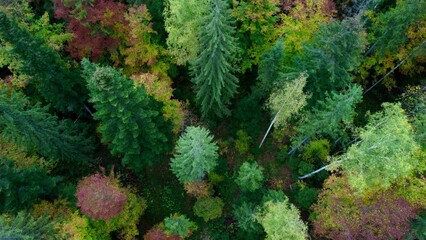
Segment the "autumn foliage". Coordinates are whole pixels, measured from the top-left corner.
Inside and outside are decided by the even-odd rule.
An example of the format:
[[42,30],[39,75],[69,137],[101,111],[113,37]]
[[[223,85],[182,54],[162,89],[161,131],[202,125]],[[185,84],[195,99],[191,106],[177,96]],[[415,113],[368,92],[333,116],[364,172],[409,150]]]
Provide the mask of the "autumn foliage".
[[77,204],[81,209],[82,212],[94,219],[103,219],[108,220],[113,217],[119,215],[122,211],[127,200],[127,196],[124,190],[120,189],[117,180],[112,176],[106,176],[100,173],[96,173],[96,174],[83,178],[77,186],[77,191],[75,195],[78,200]]
[[128,25],[125,16],[126,9],[124,4],[115,2],[111,0],[96,0],[91,4],[83,5],[82,7],[86,12],[85,17],[81,18],[72,14],[76,7],[71,5],[65,6],[61,0],[55,0],[55,17],[69,22],[67,28],[69,32],[73,33],[74,37],[69,43],[67,49],[73,58],[81,59],[86,56],[96,62],[101,56],[101,55],[107,52],[114,55],[122,39],[126,39],[126,31],[125,29]]
[[338,240],[341,239],[367,239],[371,240],[390,239],[401,239],[410,229],[410,220],[416,217],[416,212],[412,205],[402,198],[397,196],[392,191],[383,192],[373,196],[361,198],[353,195],[353,191],[349,186],[345,177],[338,177],[332,176],[325,182],[325,190],[320,194],[318,203],[313,208],[317,215],[313,225],[314,227],[314,235],[320,238],[320,236]]

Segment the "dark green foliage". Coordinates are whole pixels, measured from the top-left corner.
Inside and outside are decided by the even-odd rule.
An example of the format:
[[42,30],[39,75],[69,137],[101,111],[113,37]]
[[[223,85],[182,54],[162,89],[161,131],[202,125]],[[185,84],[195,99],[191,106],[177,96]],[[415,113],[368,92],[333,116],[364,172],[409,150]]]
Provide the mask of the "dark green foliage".
[[296,192],[295,199],[298,205],[299,206],[304,209],[309,209],[312,204],[316,201],[317,197],[317,192],[318,192],[316,188],[302,187]]
[[224,206],[223,202],[220,198],[216,197],[200,197],[196,202],[193,209],[195,214],[196,215],[204,219],[205,223],[206,222],[213,219],[219,218],[222,214],[222,210]]
[[262,119],[264,115],[262,107],[260,103],[261,96],[262,92],[256,89],[249,95],[239,100],[235,108],[232,112],[232,117],[231,124],[237,129],[244,129],[252,139],[256,139],[261,131],[262,123]]
[[376,50],[381,57],[387,52],[395,54],[400,47],[408,42],[409,38],[406,33],[409,27],[418,20],[426,18],[426,14],[424,10],[426,7],[424,0],[406,0],[402,1],[398,1],[396,7],[378,15],[377,18],[371,26],[371,31],[377,40],[372,46],[372,50]]
[[276,202],[284,202],[286,198],[285,194],[281,191],[273,190],[268,190],[266,194],[262,197],[262,203],[265,203],[269,201]]
[[354,84],[349,88],[343,92],[339,93],[333,92],[323,101],[318,101],[318,107],[313,109],[313,111],[308,114],[305,120],[298,128],[299,135],[294,136],[295,143],[298,143],[306,137],[313,137],[317,135],[322,136],[329,136],[333,139],[336,139],[344,134],[344,132],[350,125],[355,115],[355,105],[362,101],[362,90],[360,86]]
[[70,71],[66,66],[65,62],[61,60],[60,55],[52,49],[44,44],[42,40],[33,36],[27,31],[19,26],[8,18],[5,13],[0,13],[0,40],[13,44],[12,54],[18,57],[23,63],[18,70],[23,74],[30,76],[29,84],[42,96],[45,101],[49,103],[58,110],[62,112],[83,112],[83,104],[86,98],[86,92],[78,73]]
[[165,121],[161,112],[162,105],[149,96],[144,88],[134,86],[133,82],[127,79],[117,71],[110,67],[103,67],[89,62],[85,58],[82,63],[84,69],[83,73],[88,83],[88,87],[90,92],[90,100],[97,111],[93,114],[94,119],[100,121],[98,130],[102,135],[102,142],[109,145],[112,154],[123,157],[122,163],[137,171],[143,170],[143,168],[161,160],[163,156],[171,151],[170,139],[172,135],[171,130],[171,124]]
[[270,92],[282,82],[283,78],[283,60],[285,51],[284,50],[284,42],[281,38],[270,50],[262,55],[261,60],[259,67],[257,80],[260,82],[260,86],[262,91],[265,95],[269,95]]
[[329,155],[330,151],[330,144],[328,140],[324,139],[319,139],[321,140],[315,140],[311,141],[308,145],[304,147],[303,152],[303,159],[312,163],[316,163],[316,162],[320,163],[324,163]]
[[263,168],[257,164],[257,162],[250,163],[248,162],[244,162],[241,166],[239,170],[236,182],[240,187],[243,191],[253,192],[254,191],[262,187],[264,179],[263,170]]
[[314,103],[319,100],[323,100],[327,93],[343,90],[352,82],[351,72],[359,65],[361,54],[364,48],[362,30],[361,24],[355,19],[348,19],[341,21],[332,21],[330,24],[322,26],[314,38],[311,44],[305,45],[301,55],[295,57],[292,66],[285,70],[286,76],[298,77],[301,72],[307,72],[308,76],[308,80],[306,90],[312,94],[311,102]]
[[304,161],[300,161],[298,165],[298,173],[301,177],[302,176],[311,172],[315,170],[315,166],[312,164]]
[[[43,107],[38,104],[34,105],[30,105],[28,99],[21,93],[12,90],[9,94],[6,90],[0,90],[0,131],[5,139],[12,141],[28,150],[29,152],[34,151],[49,159],[58,160],[60,164],[59,168],[66,168],[72,166],[74,170],[81,171],[77,167],[81,168],[87,165],[91,161],[90,155],[94,147],[92,141],[88,139],[82,134],[82,130],[77,127],[77,124],[67,120],[58,120],[58,118],[48,113],[47,107]],[[66,169],[69,171],[73,169]]]
[[243,203],[239,206],[235,206],[233,212],[234,215],[237,221],[239,228],[243,229],[244,231],[251,232],[256,232],[260,230],[260,225],[256,222],[255,217],[257,213],[256,205],[252,203],[248,202],[241,202]]
[[0,212],[16,212],[25,209],[30,208],[33,204],[38,202],[41,198],[53,195],[56,190],[56,183],[58,182],[59,178],[53,178],[47,175],[46,171],[40,168],[15,168],[13,162],[7,159],[1,158],[0,161]]
[[421,240],[425,240],[426,238],[426,212],[422,212],[415,218],[417,219],[412,220],[411,225],[411,230],[409,235],[407,238],[407,239],[412,240],[416,239]]
[[20,212],[15,216],[10,216],[0,215],[0,239],[23,240],[41,239],[50,240],[57,239],[57,231],[54,226],[55,222],[51,222],[47,216],[36,218],[25,212]]
[[231,14],[228,4],[225,0],[213,0],[211,7],[211,13],[204,18],[202,28],[199,38],[201,51],[192,67],[194,77],[193,81],[195,85],[197,103],[201,106],[202,115],[205,117],[212,113],[220,117],[224,115],[229,115],[230,111],[227,107],[235,93],[238,85],[238,79],[233,75],[234,69],[232,65],[235,61],[235,56],[237,49],[235,34],[235,30],[232,26]]
[[173,235],[178,235],[182,238],[188,237],[191,233],[193,231],[197,229],[197,225],[189,219],[184,215],[175,214],[171,216],[164,219],[164,225],[165,231],[168,235],[172,236]]

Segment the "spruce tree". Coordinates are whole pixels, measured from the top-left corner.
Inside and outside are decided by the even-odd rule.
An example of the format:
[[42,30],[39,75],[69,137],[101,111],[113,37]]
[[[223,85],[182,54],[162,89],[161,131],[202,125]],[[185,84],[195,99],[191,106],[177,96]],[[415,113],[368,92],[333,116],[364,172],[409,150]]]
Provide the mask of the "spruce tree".
[[[47,159],[56,160],[60,162],[59,166],[69,172],[68,167],[73,166],[76,171],[82,170],[90,161],[90,154],[94,148],[91,140],[85,137],[80,128],[76,124],[71,121],[65,120],[58,120],[58,118],[48,113],[47,107],[43,107],[39,104],[31,105],[28,100],[22,93],[14,91],[9,92],[5,89],[0,89],[0,132],[4,139],[13,142],[19,146],[24,148],[29,152],[36,152]],[[81,168],[77,170],[77,166]]]
[[0,216],[0,239],[14,239],[18,240],[37,239],[44,239],[49,240],[58,239],[57,231],[55,227],[56,222],[52,222],[47,216],[43,216],[35,218],[30,214],[26,212],[20,212],[15,216]]
[[293,62],[290,66],[286,66],[285,75],[289,77],[297,77],[302,72],[307,71],[308,77],[306,89],[308,93],[312,93],[311,104],[315,105],[315,101],[324,99],[327,93],[335,91],[340,91],[346,88],[352,81],[351,71],[355,70],[360,63],[361,54],[364,47],[364,41],[362,33],[363,29],[361,23],[355,19],[349,19],[341,21],[332,21],[330,24],[322,26],[310,44],[304,46],[301,54],[293,58]]
[[328,136],[334,139],[336,139],[344,134],[344,130],[350,125],[355,115],[355,107],[357,103],[361,102],[362,98],[362,89],[359,85],[353,84],[351,87],[344,91],[339,93],[333,92],[323,101],[318,101],[318,107],[314,108],[310,113],[308,113],[306,118],[297,129],[299,133],[293,137],[293,142],[301,144],[302,139],[309,138],[316,136]]
[[264,181],[263,168],[257,164],[257,162],[250,163],[248,162],[244,162],[241,166],[238,172],[238,176],[236,180],[236,182],[240,187],[243,191],[253,192],[254,191],[262,187],[263,181]]
[[29,84],[29,88],[34,90],[48,103],[49,103],[58,110],[62,112],[81,112],[84,108],[83,104],[86,97],[86,91],[77,72],[70,71],[66,66],[66,64],[57,52],[44,44],[43,40],[32,35],[28,31],[23,28],[19,27],[17,23],[9,19],[5,13],[0,12],[0,40],[10,43],[13,47],[11,51],[13,55],[20,59],[22,64],[19,68],[19,72],[30,77]]
[[177,152],[171,162],[171,167],[172,171],[182,183],[184,183],[202,180],[206,173],[211,171],[217,166],[218,152],[217,154],[218,148],[217,143],[213,141],[213,137],[207,129],[200,127],[188,127],[183,135],[178,139],[176,147],[176,152]]
[[83,75],[87,81],[90,94],[90,100],[97,111],[93,114],[94,119],[100,121],[98,129],[101,134],[101,141],[109,146],[113,155],[119,156],[123,157],[122,163],[137,171],[162,159],[163,154],[168,154],[171,150],[170,138],[172,135],[171,130],[172,124],[165,121],[161,112],[162,104],[156,101],[148,95],[145,89],[139,86],[135,86],[131,80],[127,79],[117,71],[111,67],[102,67],[96,64],[91,63],[86,59],[82,60],[83,70]]
[[237,47],[234,28],[232,25],[231,13],[227,2],[223,0],[213,0],[211,13],[203,19],[202,30],[199,37],[201,50],[192,67],[194,77],[193,81],[195,85],[196,95],[196,99],[201,108],[202,115],[205,117],[211,113],[221,117],[224,115],[229,115],[230,112],[227,106],[236,92],[238,85],[238,80],[233,74],[234,68],[232,65],[235,61],[235,55],[237,51]]
[[27,168],[16,168],[12,161],[1,157],[0,162],[0,212],[16,212],[21,210],[30,208],[33,204],[38,202],[42,197],[51,196],[57,191],[56,185],[59,178],[55,178],[48,176],[45,170],[37,167]]

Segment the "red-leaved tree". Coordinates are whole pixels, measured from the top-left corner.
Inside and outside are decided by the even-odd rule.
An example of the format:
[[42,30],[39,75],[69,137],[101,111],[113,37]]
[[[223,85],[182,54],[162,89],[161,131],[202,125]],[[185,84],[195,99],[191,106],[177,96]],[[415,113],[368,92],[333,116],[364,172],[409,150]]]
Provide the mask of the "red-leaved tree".
[[320,194],[317,204],[312,207],[316,214],[316,218],[313,223],[314,227],[313,234],[318,237],[325,237],[331,239],[341,240],[352,239],[356,240],[367,239],[371,240],[394,239],[402,239],[405,234],[410,230],[410,220],[416,217],[416,212],[414,207],[404,199],[398,196],[391,191],[384,192],[375,196],[370,196],[366,198],[361,198],[355,195],[348,185],[346,177],[338,177],[332,176],[324,183],[324,189]]
[[118,54],[117,49],[121,43],[127,38],[128,28],[129,24],[125,18],[126,12],[126,8],[124,4],[115,2],[112,0],[94,0],[83,5],[79,8],[83,8],[79,12],[83,11],[86,13],[83,16],[76,14],[77,6],[70,4],[64,4],[62,0],[54,0],[55,6],[55,17],[69,22],[67,28],[69,32],[73,33],[74,37],[69,43],[67,49],[73,58],[81,59],[86,57],[94,61],[98,60],[100,56],[107,52],[113,57]]
[[82,212],[94,219],[101,219],[108,220],[113,217],[119,215],[122,211],[127,201],[127,196],[125,191],[118,186],[118,182],[112,175],[106,176],[102,173],[96,173],[96,174],[83,178],[77,186],[77,191],[75,195],[78,201],[77,204],[81,209]]
[[168,236],[164,231],[162,228],[161,224],[159,225],[157,225],[150,229],[143,237],[144,240],[180,240],[183,238],[181,238],[177,235]]

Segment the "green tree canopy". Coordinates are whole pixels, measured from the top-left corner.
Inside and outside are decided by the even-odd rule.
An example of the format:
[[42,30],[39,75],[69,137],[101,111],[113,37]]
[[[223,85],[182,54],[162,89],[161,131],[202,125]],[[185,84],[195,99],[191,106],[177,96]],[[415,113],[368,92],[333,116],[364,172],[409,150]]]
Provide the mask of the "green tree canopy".
[[162,105],[149,96],[144,88],[135,86],[132,81],[127,79],[111,67],[102,67],[96,64],[91,63],[85,58],[82,63],[84,69],[83,73],[87,81],[90,94],[90,100],[97,111],[93,115],[94,119],[100,121],[98,130],[102,135],[102,142],[108,144],[113,155],[123,156],[122,163],[137,171],[145,167],[161,160],[163,156],[171,151],[170,137],[172,136],[171,129],[171,124],[165,121],[161,112]]
[[307,227],[305,223],[300,219],[300,212],[293,204],[289,203],[287,197],[284,201],[280,202],[275,202],[269,201],[264,204],[264,208],[256,217],[257,221],[263,226],[264,230],[267,234],[266,239],[271,240],[285,240],[289,239],[300,240],[305,240],[307,236]]
[[257,162],[250,163],[248,162],[244,162],[241,166],[238,172],[238,176],[236,180],[236,182],[240,187],[242,190],[251,192],[256,190],[262,187],[263,181],[264,181],[263,168],[258,165]]
[[82,79],[79,77],[78,72],[71,71],[66,67],[66,63],[62,60],[57,52],[45,44],[43,40],[30,34],[26,29],[19,27],[17,23],[9,19],[5,13],[0,12],[0,39],[13,45],[11,51],[13,55],[20,59],[22,64],[18,68],[19,72],[30,77],[29,83],[43,99],[57,109],[63,112],[70,112],[68,111],[81,112],[83,109],[83,104],[86,98],[86,90],[84,87]]
[[57,239],[58,234],[55,228],[55,222],[50,221],[50,219],[46,216],[35,218],[28,213],[24,212],[19,212],[16,216],[0,215],[0,239],[20,239],[24,240],[35,239],[43,239],[50,240]]
[[307,100],[309,96],[303,92],[303,90],[306,84],[306,80],[308,76],[305,74],[301,74],[298,78],[293,81],[285,82],[281,88],[278,88],[271,94],[267,105],[273,115],[275,115],[273,122],[276,128],[285,128],[289,120],[292,116],[296,114],[307,104]]
[[219,218],[222,214],[222,210],[224,206],[223,200],[217,197],[200,197],[196,202],[193,209],[195,214],[196,215],[204,219],[205,223],[206,222],[213,219]]
[[176,149],[176,153],[174,157],[171,161],[171,169],[181,182],[191,182],[202,179],[205,175],[207,173],[213,170],[217,166],[218,152],[218,147],[216,143],[208,130],[202,127],[195,127],[191,126],[186,129],[177,142]]
[[19,92],[13,91],[8,93],[6,89],[0,89],[0,131],[4,138],[17,144],[30,152],[34,151],[49,159],[55,160],[59,160],[61,164],[60,168],[66,168],[70,166],[76,167],[80,167],[79,171],[91,161],[90,155],[94,148],[92,141],[85,136],[76,124],[71,121],[65,120],[58,120],[58,118],[48,113],[47,107],[43,107],[39,104],[34,105],[30,105],[29,99]]
[[355,115],[355,108],[356,104],[361,102],[362,98],[362,89],[359,85],[353,84],[347,89],[339,93],[333,92],[323,101],[319,101],[316,108],[309,112],[297,129],[299,133],[293,137],[293,141],[300,144],[301,140],[307,137],[322,136],[328,136],[335,140],[340,136],[344,135],[344,131],[350,126]]
[[175,214],[164,219],[164,225],[165,231],[168,235],[172,236],[173,235],[178,235],[182,238],[185,238],[192,234],[191,233],[191,232],[197,229],[197,225],[189,219],[184,215]]
[[200,48],[200,44],[198,36],[202,28],[202,20],[209,11],[209,8],[211,0],[167,0],[165,10],[164,8],[165,28],[168,34],[167,43],[169,52],[174,58],[178,65],[183,65],[194,60],[195,59]]
[[235,61],[235,56],[237,51],[237,47],[234,28],[232,25],[231,13],[228,5],[225,0],[213,0],[211,7],[211,13],[203,18],[202,29],[200,33],[200,47],[201,51],[195,60],[192,66],[192,71],[194,76],[193,81],[195,85],[196,99],[201,108],[202,115],[205,117],[212,113],[220,117],[231,114],[227,106],[234,95],[238,86],[238,79],[232,74],[236,70],[232,65]]
[[242,51],[242,70],[252,69],[252,65],[257,65],[259,62],[260,56],[271,47],[278,37],[279,33],[277,26],[276,26],[279,20],[279,14],[280,10],[279,6],[280,2],[279,0],[239,0],[233,2],[233,15],[238,21],[241,24],[239,29],[240,41],[243,47],[244,51]]
[[254,204],[250,202],[242,202],[242,204],[238,206],[234,207],[233,213],[237,221],[239,227],[244,230],[249,232],[258,231],[260,227],[258,223],[256,221],[256,215],[258,211],[257,206]]
[[56,190],[56,185],[60,178],[55,178],[48,176],[45,170],[37,167],[25,168],[16,168],[13,162],[4,158],[0,158],[0,212],[16,212],[21,210],[30,208],[33,204],[38,202],[43,197],[54,196]]
[[335,20],[326,25],[322,25],[310,44],[304,46],[301,54],[297,55],[293,60],[292,66],[287,66],[285,73],[290,76],[297,76],[302,72],[307,71],[308,77],[306,89],[308,93],[312,93],[312,101],[323,100],[327,92],[339,91],[345,89],[352,81],[351,72],[359,65],[361,54],[364,48],[364,41],[362,33],[363,29],[361,23],[355,19],[347,19],[342,21]]
[[343,170],[348,173],[348,179],[351,186],[358,192],[362,192],[366,190],[372,190],[376,188],[387,188],[396,181],[401,180],[409,176],[419,163],[417,158],[413,157],[413,153],[419,148],[413,137],[413,131],[400,105],[396,104],[384,103],[382,111],[371,116],[368,123],[364,128],[360,129],[358,135],[361,141],[351,146],[343,157],[344,160],[342,164]]

